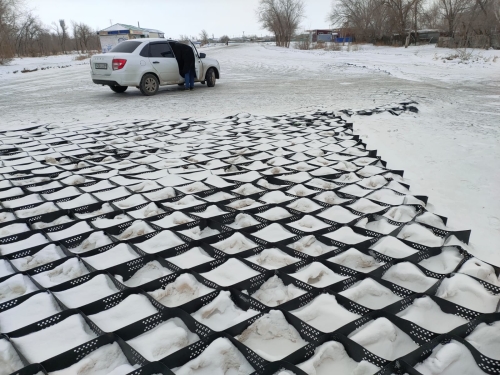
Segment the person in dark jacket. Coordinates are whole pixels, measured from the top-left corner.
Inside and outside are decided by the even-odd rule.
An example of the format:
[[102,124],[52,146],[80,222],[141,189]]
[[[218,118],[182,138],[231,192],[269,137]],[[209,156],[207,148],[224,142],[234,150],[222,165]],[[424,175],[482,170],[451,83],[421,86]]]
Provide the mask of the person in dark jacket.
[[193,90],[194,86],[194,80],[196,76],[195,65],[195,57],[193,49],[188,45],[178,42],[172,42],[171,46],[177,60],[179,68],[179,74],[185,78],[185,90]]

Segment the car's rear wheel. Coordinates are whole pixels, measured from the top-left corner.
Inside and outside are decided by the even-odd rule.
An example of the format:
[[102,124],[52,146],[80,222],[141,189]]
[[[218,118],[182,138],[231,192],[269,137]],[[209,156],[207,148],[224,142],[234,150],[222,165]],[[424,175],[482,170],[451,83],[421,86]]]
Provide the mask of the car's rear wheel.
[[111,90],[115,92],[116,93],[124,93],[128,88],[128,86],[120,86],[116,85],[118,86],[110,86]]
[[207,71],[205,79],[208,87],[214,87],[216,83],[216,77],[215,70],[212,68],[211,68]]
[[149,73],[144,75],[141,81],[140,88],[142,94],[147,96],[151,96],[156,94],[158,92],[159,86],[159,81],[157,77],[154,75]]

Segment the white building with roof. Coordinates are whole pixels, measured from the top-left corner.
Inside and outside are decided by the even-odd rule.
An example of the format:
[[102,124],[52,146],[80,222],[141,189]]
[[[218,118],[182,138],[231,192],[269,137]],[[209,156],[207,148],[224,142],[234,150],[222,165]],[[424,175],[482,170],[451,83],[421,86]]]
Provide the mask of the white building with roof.
[[102,51],[104,53],[108,52],[115,46],[121,42],[126,40],[146,38],[164,38],[164,32],[155,29],[143,28],[125,24],[118,23],[111,26],[98,32],[100,39]]

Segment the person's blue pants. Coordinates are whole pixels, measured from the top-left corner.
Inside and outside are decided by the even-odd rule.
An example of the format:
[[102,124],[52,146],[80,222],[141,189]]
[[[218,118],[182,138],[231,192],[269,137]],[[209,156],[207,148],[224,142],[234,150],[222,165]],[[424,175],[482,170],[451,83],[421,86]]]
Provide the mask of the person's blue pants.
[[190,89],[194,88],[195,69],[194,68],[190,68],[192,69],[187,73],[185,75],[185,87],[186,89]]

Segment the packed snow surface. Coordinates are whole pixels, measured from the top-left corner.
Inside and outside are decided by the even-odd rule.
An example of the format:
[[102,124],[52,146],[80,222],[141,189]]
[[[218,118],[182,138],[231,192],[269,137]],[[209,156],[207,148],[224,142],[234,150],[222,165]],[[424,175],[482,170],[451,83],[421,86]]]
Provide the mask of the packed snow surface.
[[460,274],[455,274],[448,278],[444,278],[437,291],[436,296],[478,312],[487,313],[495,312],[499,301],[500,301],[500,296],[494,295],[487,290],[476,280],[468,276]]
[[262,229],[256,232],[252,233],[254,236],[262,239],[266,241],[274,243],[282,241],[289,238],[294,237],[294,234],[289,231],[279,224],[275,223],[269,225]]
[[370,278],[367,278],[356,283],[346,290],[339,293],[345,297],[359,304],[372,309],[379,309],[398,301],[402,299],[395,294],[388,288],[387,288]]
[[393,360],[405,355],[419,347],[408,335],[386,318],[378,318],[367,323],[349,335],[351,339],[373,353],[387,360]]
[[128,245],[124,243],[121,243],[104,252],[101,252],[95,255],[84,257],[85,261],[92,266],[97,269],[104,269],[139,258],[139,255]]
[[380,253],[393,258],[404,258],[418,252],[418,250],[414,249],[395,238],[391,236],[384,236],[374,244],[370,246],[370,248]]
[[33,278],[41,285],[46,288],[48,288],[79,277],[89,273],[88,269],[85,266],[79,259],[75,258],[71,258],[63,263],[48,271],[43,272],[33,275]]
[[258,247],[258,245],[249,239],[239,232],[236,232],[231,236],[226,239],[213,244],[211,245],[215,248],[224,252],[228,254],[235,254]]
[[415,265],[409,262],[401,262],[389,268],[382,277],[383,279],[413,291],[423,293],[439,281],[438,280],[427,276]]
[[8,301],[14,298],[22,296],[38,290],[34,283],[26,276],[22,274],[16,274],[0,283],[0,303]]
[[468,374],[487,374],[480,369],[470,351],[461,343],[455,340],[453,340],[446,344],[440,344],[433,349],[432,354],[423,361],[415,366],[415,369],[424,375],[445,375]]
[[142,285],[148,282],[162,277],[171,274],[172,272],[171,270],[163,266],[156,260],[147,263],[136,272],[128,279],[124,280],[123,276],[117,274],[113,276],[123,284],[129,287],[134,287]]
[[325,287],[348,278],[347,276],[343,276],[336,273],[325,266],[319,262],[314,262],[294,273],[289,274],[295,278],[313,286],[319,288]]
[[328,294],[321,294],[306,305],[296,310],[291,311],[291,313],[310,325],[315,328],[323,332],[332,332],[341,327],[361,317],[360,315],[351,312],[337,302],[335,296]]
[[496,286],[500,286],[500,276],[497,275],[494,268],[490,265],[476,258],[471,258],[462,265],[458,271],[458,272],[472,276]]
[[468,323],[468,320],[460,316],[443,312],[437,303],[427,296],[423,296],[423,297],[415,299],[413,303],[405,309],[397,314],[396,315],[406,320],[408,320],[430,331],[437,333],[445,333],[450,331],[461,325]]
[[278,310],[272,310],[258,319],[245,329],[236,339],[247,346],[263,358],[270,361],[274,361],[282,359],[295,351],[308,344],[300,335],[298,331],[288,322],[282,312]]
[[368,273],[378,268],[385,264],[382,262],[380,262],[371,256],[365,254],[355,248],[351,248],[335,256],[328,259],[328,261],[350,268],[363,273]]
[[181,239],[173,232],[170,230],[165,230],[142,242],[136,244],[136,246],[147,253],[152,254],[156,253],[179,246],[184,244],[185,242]]
[[196,298],[201,297],[214,291],[215,289],[210,288],[201,283],[191,274],[186,273],[179,276],[172,282],[166,285],[165,287],[149,292],[152,297],[162,304],[168,307],[175,307],[191,301]]
[[45,264],[53,262],[66,256],[60,247],[54,244],[50,244],[42,248],[42,249],[31,255],[14,259],[11,260],[12,264],[20,271],[24,271],[41,266]]
[[271,307],[275,307],[279,305],[289,301],[306,293],[306,292],[292,284],[285,285],[281,279],[276,275],[270,278],[260,286],[260,288],[251,295],[252,297],[266,305]]
[[465,339],[472,345],[480,352],[484,355],[488,357],[496,360],[500,360],[500,322],[497,321],[490,324],[480,323]]
[[183,269],[187,269],[195,267],[201,264],[216,260],[212,257],[200,247],[194,247],[183,253],[182,254],[171,257],[165,259],[170,262]]
[[161,323],[154,328],[126,342],[130,345],[148,360],[153,361],[160,360],[173,353],[199,340],[199,336],[195,333],[191,332],[180,318],[175,317]]
[[131,294],[118,304],[115,306],[101,312],[94,314],[88,315],[89,319],[90,319],[105,332],[111,332],[154,314],[156,314],[158,311],[151,303],[146,296],[139,294]]
[[54,295],[65,305],[70,308],[76,308],[98,300],[118,292],[119,291],[108,276],[100,274],[90,280],[71,288],[60,291],[54,291]]
[[296,366],[298,367],[309,375],[327,375],[332,374],[355,375],[372,375],[380,369],[369,362],[364,360],[359,363],[350,358],[342,344],[335,341],[329,341],[317,347],[314,352],[314,355],[306,361],[299,364]]
[[97,337],[97,336],[90,328],[81,315],[75,314],[55,324],[38,331],[19,337],[13,338],[12,340],[16,346],[24,356],[30,363],[38,363],[55,356],[72,348],[80,345]]
[[131,366],[117,342],[113,343],[102,346],[88,354],[81,360],[67,368],[49,373],[52,375],[72,375],[76,374],[81,375],[125,375],[133,371],[140,366]]
[[191,360],[181,367],[173,369],[176,375],[224,375],[228,374],[235,375],[248,375],[254,371],[253,367],[230,341],[226,338],[218,338],[211,343],[199,356]]
[[0,332],[10,332],[58,313],[61,309],[53,297],[47,293],[38,293],[19,304],[9,309],[0,312]]
[[281,268],[300,261],[300,259],[289,255],[281,250],[277,248],[268,248],[257,254],[246,258],[249,261],[267,269],[276,269]]
[[0,341],[0,375],[8,375],[23,368],[24,366],[19,356],[10,342],[7,339],[3,338]]
[[250,308],[247,311],[243,310],[236,305],[231,298],[231,293],[228,291],[221,291],[216,298],[191,315],[198,321],[203,324],[216,331],[221,331],[233,326],[254,316],[259,314],[259,312]]
[[293,249],[304,253],[311,256],[318,256],[328,252],[336,249],[336,246],[327,245],[320,241],[313,235],[303,236],[300,240],[286,246]]
[[419,264],[419,265],[430,271],[443,274],[449,273],[455,270],[455,269],[462,260],[464,256],[460,252],[457,247],[443,247],[440,254],[431,257],[423,260]]
[[219,285],[224,286],[228,286],[233,285],[239,282],[255,276],[259,274],[259,273],[243,263],[237,259],[231,258],[221,265],[214,269],[210,271],[200,274],[204,277],[209,280],[214,282]]

